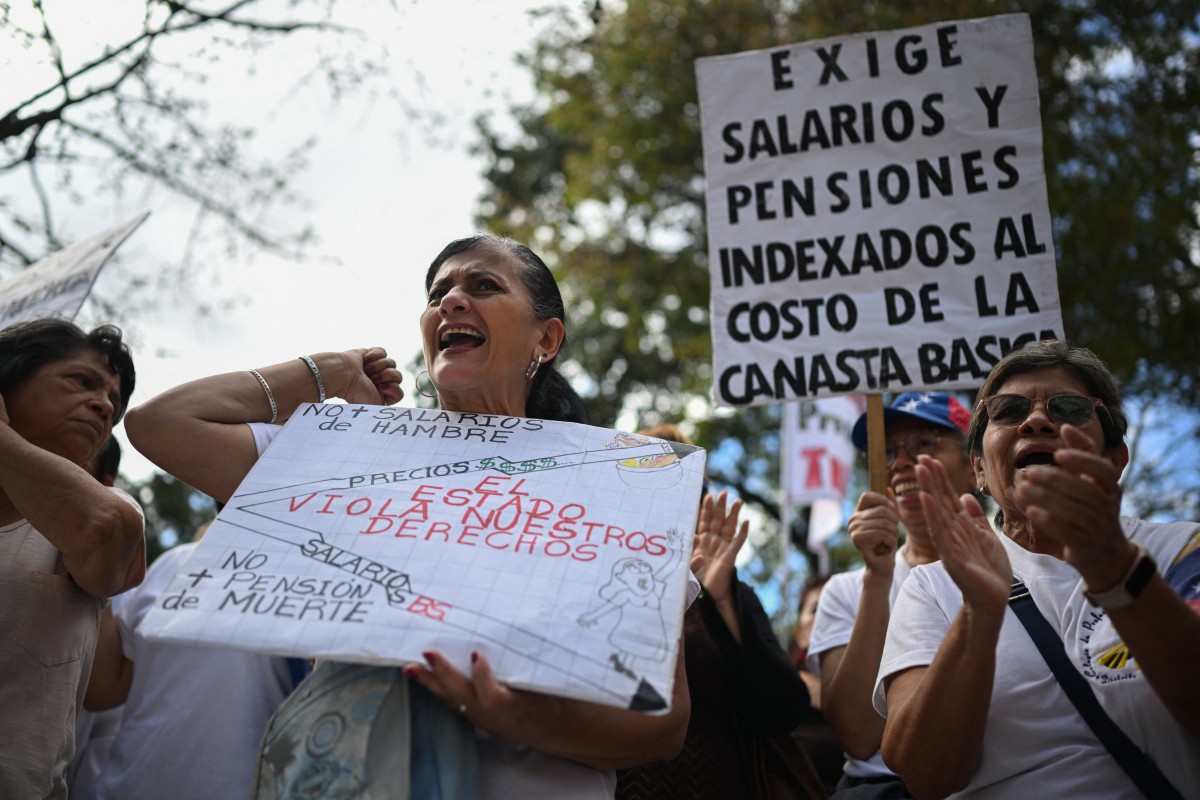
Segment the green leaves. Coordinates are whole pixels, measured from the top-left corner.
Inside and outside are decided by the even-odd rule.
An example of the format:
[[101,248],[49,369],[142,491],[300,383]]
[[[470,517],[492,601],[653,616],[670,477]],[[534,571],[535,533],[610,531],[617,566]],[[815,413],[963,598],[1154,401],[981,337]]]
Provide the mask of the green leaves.
[[[1195,206],[1200,198],[1200,1],[1184,0],[1168,4],[1119,0],[1078,2],[968,0],[925,3],[733,0],[630,0],[622,4],[602,4],[595,24],[560,6],[561,23],[527,57],[541,96],[530,107],[514,109],[521,131],[515,138],[495,135],[484,120],[490,189],[480,203],[480,224],[535,245],[552,265],[567,295],[577,371],[595,380],[583,384],[595,423],[643,425],[711,415],[708,281],[699,123],[693,63],[696,58],[831,36],[1021,11],[1031,15],[1042,108],[1044,147],[1065,328],[1070,339],[1101,354],[1131,392],[1157,392],[1193,409],[1200,408],[1200,386],[1195,379],[1200,338],[1200,227]],[[764,433],[771,420],[744,413],[710,420],[699,428],[700,443],[712,447],[731,434],[749,437],[730,480],[760,481],[763,497],[772,496],[776,444]]]

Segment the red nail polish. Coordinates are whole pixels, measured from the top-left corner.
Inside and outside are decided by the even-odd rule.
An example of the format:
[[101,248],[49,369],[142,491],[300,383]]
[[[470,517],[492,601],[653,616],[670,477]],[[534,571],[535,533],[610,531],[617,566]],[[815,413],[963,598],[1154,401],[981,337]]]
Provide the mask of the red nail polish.
[[471,663],[473,664],[477,662],[480,654],[476,651],[471,652]]
[[419,668],[412,666],[408,666],[403,669],[403,672],[406,677],[410,679],[415,680],[419,678],[420,672]]
[[432,666],[434,659],[434,655],[432,651],[426,651],[421,654],[427,662]]

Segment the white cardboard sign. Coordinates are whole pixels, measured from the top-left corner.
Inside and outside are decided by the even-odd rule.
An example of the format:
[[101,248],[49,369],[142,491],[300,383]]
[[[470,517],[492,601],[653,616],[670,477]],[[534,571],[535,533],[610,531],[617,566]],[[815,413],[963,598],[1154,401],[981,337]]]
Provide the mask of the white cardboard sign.
[[0,328],[23,321],[52,316],[74,319],[104,265],[115,251],[146,218],[150,212],[146,212],[129,223],[64,248],[55,252],[0,284]]
[[571,423],[395,407],[312,404],[301,407],[268,447],[145,620],[152,637],[289,655],[374,664],[405,664],[434,648],[468,671],[471,651],[484,652],[500,680],[517,687],[646,711],[669,706],[686,593],[688,568],[704,470],[705,452],[696,447]]
[[705,164],[716,402],[729,407],[844,394],[975,387],[1003,354],[1035,339],[1063,338],[1043,162],[1040,117],[1031,28],[1027,15],[1017,14],[840,37],[696,61]]

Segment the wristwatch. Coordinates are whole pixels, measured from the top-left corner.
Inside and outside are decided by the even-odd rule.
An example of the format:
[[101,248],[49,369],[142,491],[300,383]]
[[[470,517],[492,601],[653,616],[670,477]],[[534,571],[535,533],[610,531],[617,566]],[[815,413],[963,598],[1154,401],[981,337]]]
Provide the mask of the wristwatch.
[[1091,604],[1107,611],[1118,610],[1131,604],[1141,593],[1157,570],[1157,564],[1141,544],[1133,543],[1138,551],[1138,556],[1124,579],[1115,586],[1102,592],[1085,591],[1084,595]]

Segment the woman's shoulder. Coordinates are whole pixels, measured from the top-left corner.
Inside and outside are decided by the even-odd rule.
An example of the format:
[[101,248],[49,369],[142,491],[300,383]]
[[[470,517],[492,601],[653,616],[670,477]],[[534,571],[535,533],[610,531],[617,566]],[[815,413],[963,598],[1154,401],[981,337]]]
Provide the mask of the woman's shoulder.
[[1121,523],[1127,537],[1145,547],[1163,568],[1185,555],[1185,551],[1200,548],[1200,523],[1189,521],[1154,522],[1132,517],[1121,517]]
[[915,565],[899,588],[900,596],[909,595],[921,595],[931,597],[941,606],[944,598],[956,602],[961,602],[961,592],[940,561]]
[[830,592],[835,595],[844,592],[858,593],[861,589],[861,585],[865,574],[865,567],[860,567],[832,575],[823,588],[823,592]]

